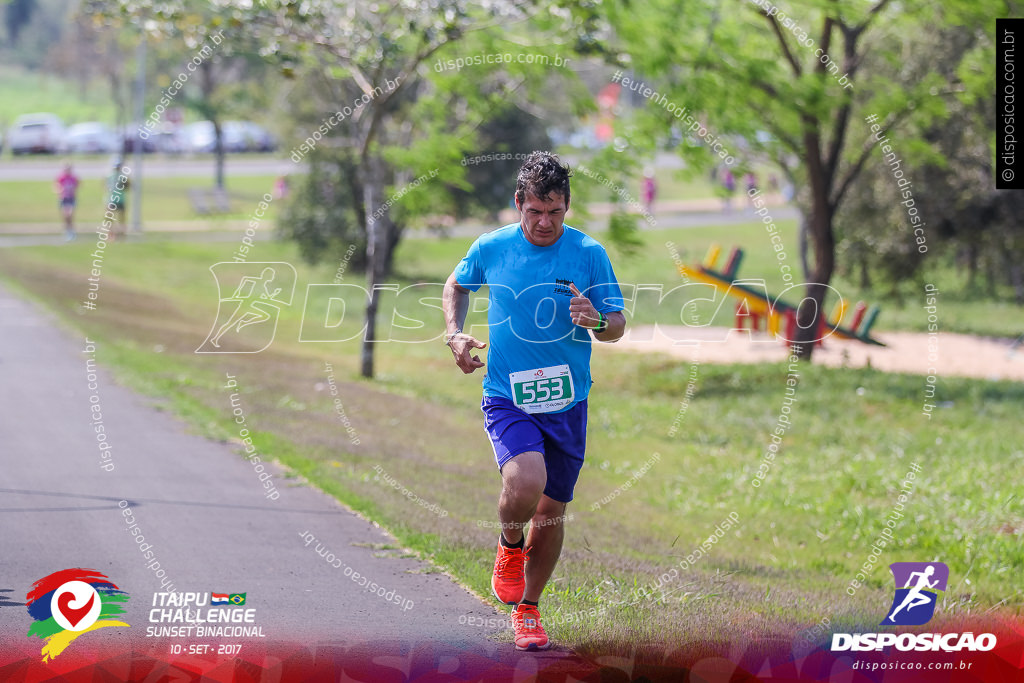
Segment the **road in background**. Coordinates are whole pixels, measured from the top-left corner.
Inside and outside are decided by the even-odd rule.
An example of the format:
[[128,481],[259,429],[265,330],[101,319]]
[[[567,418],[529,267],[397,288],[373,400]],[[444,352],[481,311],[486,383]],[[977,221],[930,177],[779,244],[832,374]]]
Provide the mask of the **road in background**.
[[[0,182],[11,181],[53,181],[65,161],[72,163],[76,175],[83,179],[103,179],[108,177],[115,155],[80,157],[69,157],[55,155],[25,159],[0,159]],[[196,157],[169,157],[161,155],[145,155],[143,163],[144,178],[192,177],[209,175],[212,180],[215,163],[212,156]],[[226,155],[225,168],[225,177],[276,175],[306,173],[306,165],[296,164],[286,158],[278,158],[268,155],[232,155]],[[124,161],[130,166],[133,160],[130,154]]]

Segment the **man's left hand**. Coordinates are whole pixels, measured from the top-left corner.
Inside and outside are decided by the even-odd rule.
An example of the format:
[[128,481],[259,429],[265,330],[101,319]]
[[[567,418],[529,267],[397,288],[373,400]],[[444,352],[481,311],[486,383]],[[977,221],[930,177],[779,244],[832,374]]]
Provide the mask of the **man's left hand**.
[[570,301],[569,309],[571,318],[573,323],[582,327],[590,329],[598,327],[602,321],[599,313],[588,298],[583,296],[574,283],[570,283],[570,289],[574,296]]

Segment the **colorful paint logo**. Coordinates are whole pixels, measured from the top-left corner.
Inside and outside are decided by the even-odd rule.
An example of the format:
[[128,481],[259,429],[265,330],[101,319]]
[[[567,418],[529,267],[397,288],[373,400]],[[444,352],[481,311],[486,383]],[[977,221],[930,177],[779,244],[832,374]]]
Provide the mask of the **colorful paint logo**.
[[111,618],[124,612],[124,604],[130,597],[126,592],[122,591],[103,574],[93,569],[74,568],[56,572],[35,582],[32,589],[26,596],[28,613],[34,620],[27,633],[28,638],[34,636],[46,641],[41,651],[43,663],[60,655],[78,636],[109,626],[131,627],[127,623]]
[[895,581],[895,592],[892,605],[881,625],[923,625],[933,617],[938,592],[945,591],[947,587],[949,572],[948,566],[941,562],[900,562],[889,565]]

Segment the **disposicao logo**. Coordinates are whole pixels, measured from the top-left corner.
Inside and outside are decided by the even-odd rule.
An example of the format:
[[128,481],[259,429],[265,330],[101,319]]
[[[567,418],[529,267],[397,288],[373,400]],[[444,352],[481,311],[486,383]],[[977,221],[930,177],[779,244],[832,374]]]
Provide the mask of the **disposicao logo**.
[[934,613],[938,592],[944,592],[947,587],[949,572],[948,566],[941,562],[922,563],[918,562],[898,562],[890,565],[896,587],[892,605],[887,616],[879,625],[922,625],[930,621]]
[[295,268],[285,262],[220,262],[209,267],[217,282],[219,301],[217,316],[207,337],[194,353],[257,353],[269,347],[276,334],[278,319],[282,309],[291,305],[296,283]]
[[[948,566],[941,562],[899,562],[889,565],[895,584],[894,599],[880,626],[915,626],[925,624],[932,619],[936,605],[938,593],[946,591],[949,575]],[[880,651],[892,645],[899,651],[987,651],[993,649],[997,643],[995,634],[983,633],[976,636],[971,632],[957,633],[833,633],[831,651]]]
[[43,663],[53,659],[63,652],[76,638],[88,632],[111,626],[131,627],[127,623],[110,618],[124,613],[124,604],[130,597],[126,592],[122,591],[103,574],[93,569],[74,568],[56,572],[35,582],[32,589],[26,596],[28,613],[34,620],[27,633],[28,638],[34,636],[46,641],[41,651]]

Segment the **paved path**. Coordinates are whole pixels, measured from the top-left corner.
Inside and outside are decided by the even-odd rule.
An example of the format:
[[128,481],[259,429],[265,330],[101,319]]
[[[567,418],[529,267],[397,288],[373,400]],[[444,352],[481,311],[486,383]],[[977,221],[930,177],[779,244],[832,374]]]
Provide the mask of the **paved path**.
[[[302,644],[341,643],[350,648],[361,643],[380,653],[425,646],[454,658],[472,657],[503,670],[541,665],[587,667],[567,651],[527,655],[487,638],[502,629],[500,615],[441,573],[425,573],[425,563],[370,547],[394,541],[373,524],[347,511],[328,496],[284,477],[278,467],[268,467],[279,499],[268,499],[252,464],[227,445],[189,434],[185,425],[159,409],[155,402],[118,385],[106,369],[107,352],[64,328],[49,315],[0,286],[0,472],[0,523],[4,539],[0,585],[0,652],[0,679],[5,679],[3,665],[16,652],[38,654],[42,641],[25,638],[31,620],[21,604],[34,581],[61,569],[79,567],[99,569],[130,594],[125,620],[131,629],[105,629],[82,637],[138,649],[174,643],[174,639],[145,639],[155,592],[174,591],[245,593],[268,640]],[[315,551],[319,543],[323,553],[387,588],[385,598],[367,591]],[[121,510],[127,505],[163,575],[148,567]],[[107,470],[95,437],[96,404],[110,450]],[[238,638],[203,638],[198,642],[237,643]],[[493,622],[489,628],[466,625],[470,619]]]
[[[143,171],[146,178],[208,176],[212,181],[215,165],[212,155],[197,157],[182,156],[174,157],[146,154],[143,158]],[[0,160],[0,181],[54,181],[67,157],[59,155]],[[304,173],[307,166],[294,164],[290,159],[261,155],[227,154],[224,173],[229,177],[270,175]],[[76,173],[81,179],[102,179],[108,177],[114,154],[78,158],[69,157]],[[130,166],[134,161],[134,155],[127,155],[126,161]]]

